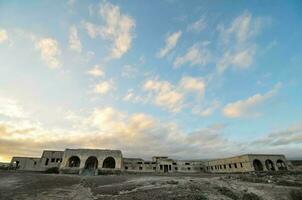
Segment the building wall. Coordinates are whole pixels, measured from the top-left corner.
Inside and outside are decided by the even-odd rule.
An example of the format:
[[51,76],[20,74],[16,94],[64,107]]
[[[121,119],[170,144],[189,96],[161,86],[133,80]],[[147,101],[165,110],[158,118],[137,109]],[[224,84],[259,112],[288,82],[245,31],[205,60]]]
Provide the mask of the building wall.
[[[90,149],[66,149],[64,153],[62,162],[60,168],[61,173],[68,173],[81,174],[84,172],[86,160],[90,157],[95,157],[97,160],[97,168],[99,171],[102,170],[121,170],[122,168],[122,154],[120,150],[104,150],[94,149],[96,150]],[[103,164],[104,160],[109,157],[110,157],[114,158],[115,162],[115,168],[113,169],[109,169],[103,168]],[[80,165],[77,167],[70,167],[69,164],[70,158],[74,156],[77,156],[80,160]]]
[[65,151],[56,151],[44,150],[43,152],[40,160],[39,163],[41,170],[45,171],[46,170],[50,168],[56,167],[59,168],[62,161],[63,156],[64,152]]
[[267,170],[265,163],[266,160],[271,160],[274,166],[274,171],[278,171],[279,170],[276,164],[277,160],[281,160],[287,165],[288,161],[286,159],[284,155],[276,155],[256,154],[246,154],[248,155],[244,155],[227,158],[222,159],[210,160],[205,163],[206,167],[205,168],[207,172],[216,173],[229,173],[248,172],[252,172],[256,171],[253,163],[255,159],[261,162],[263,170],[261,171],[272,171],[268,169]]
[[40,158],[24,157],[13,157],[10,164],[11,164],[12,168],[17,170],[28,171],[40,171],[39,164],[39,162]]
[[246,155],[241,155],[243,156],[238,156],[227,158],[222,159],[210,160],[206,162],[206,166],[205,168],[207,172],[216,173],[233,173],[242,172],[253,171],[250,164],[249,157]]

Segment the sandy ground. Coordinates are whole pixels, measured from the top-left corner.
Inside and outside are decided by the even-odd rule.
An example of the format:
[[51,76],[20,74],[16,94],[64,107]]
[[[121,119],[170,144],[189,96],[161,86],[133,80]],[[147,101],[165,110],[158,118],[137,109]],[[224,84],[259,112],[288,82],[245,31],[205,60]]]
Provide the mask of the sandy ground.
[[164,175],[146,174],[137,174],[133,175],[127,174],[99,176],[85,176],[71,175],[49,174],[10,172],[5,171],[0,171],[0,199],[7,200],[17,199],[24,200],[66,200],[86,200],[135,199],[194,199],[198,200],[209,199],[217,200],[226,199],[232,199],[255,200],[259,199],[268,200],[286,200],[291,199],[296,200],[291,197],[291,191],[302,191],[302,175],[278,175],[273,176],[237,175],[183,174]]

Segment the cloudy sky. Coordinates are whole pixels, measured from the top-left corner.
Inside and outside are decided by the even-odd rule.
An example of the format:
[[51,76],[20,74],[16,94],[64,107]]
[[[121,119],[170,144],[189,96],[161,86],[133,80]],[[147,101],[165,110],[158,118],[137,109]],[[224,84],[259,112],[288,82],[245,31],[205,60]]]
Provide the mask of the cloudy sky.
[[291,158],[301,157],[302,146],[302,1],[179,1],[175,0],[147,1],[136,0],[130,1],[16,1],[1,0],[0,5],[0,161],[9,161],[13,155],[24,156],[40,156],[42,149],[86,148],[113,149],[121,149],[126,157],[134,156],[148,158],[154,155],[168,155],[174,158],[214,158],[246,153],[281,153]]

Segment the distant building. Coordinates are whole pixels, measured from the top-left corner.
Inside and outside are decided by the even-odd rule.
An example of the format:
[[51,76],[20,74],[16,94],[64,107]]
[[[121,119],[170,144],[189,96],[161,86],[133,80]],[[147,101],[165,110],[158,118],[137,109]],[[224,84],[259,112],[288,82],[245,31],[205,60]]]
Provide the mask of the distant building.
[[284,155],[256,154],[248,154],[226,158],[207,160],[182,160],[172,159],[166,156],[153,156],[151,161],[146,161],[140,158],[124,158],[120,150],[88,149],[65,149],[65,151],[51,151],[47,150],[43,151],[41,158],[25,157],[13,157],[10,164],[10,168],[12,169],[28,171],[45,171],[52,168],[57,168],[61,173],[68,174],[87,174],[94,175],[110,173],[129,172],[145,172],[168,173],[242,173],[249,172],[272,171],[284,171],[289,169],[291,165]]

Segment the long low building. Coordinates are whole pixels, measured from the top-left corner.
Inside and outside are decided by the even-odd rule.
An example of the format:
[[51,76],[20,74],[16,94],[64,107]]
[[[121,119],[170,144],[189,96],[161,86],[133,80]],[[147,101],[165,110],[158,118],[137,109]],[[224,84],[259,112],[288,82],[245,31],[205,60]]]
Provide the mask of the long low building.
[[137,173],[144,172],[167,173],[241,173],[267,171],[280,171],[289,170],[291,166],[290,162],[286,159],[284,155],[252,154],[248,154],[226,158],[207,160],[180,160],[174,159],[164,156],[156,156],[152,157],[152,160],[144,160],[140,158],[124,158],[120,150],[94,149],[65,149],[65,151],[53,151],[45,150],[40,158],[24,157],[12,157],[10,169],[29,171],[45,171],[56,168],[60,173],[69,174],[84,174],[94,175],[110,173],[129,172],[133,172]]

